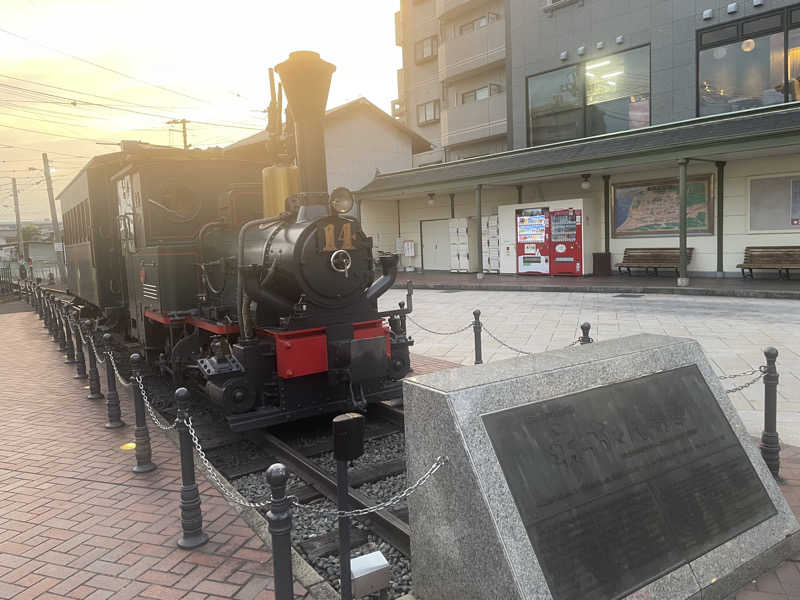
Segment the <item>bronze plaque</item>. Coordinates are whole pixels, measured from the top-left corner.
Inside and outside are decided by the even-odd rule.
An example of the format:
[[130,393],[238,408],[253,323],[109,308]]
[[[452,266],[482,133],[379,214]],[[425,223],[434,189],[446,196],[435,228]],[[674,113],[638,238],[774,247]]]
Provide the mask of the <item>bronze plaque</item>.
[[738,440],[696,366],[689,366],[542,402],[483,415],[483,421],[554,600],[612,600],[624,596],[731,539],[776,514],[776,510]]

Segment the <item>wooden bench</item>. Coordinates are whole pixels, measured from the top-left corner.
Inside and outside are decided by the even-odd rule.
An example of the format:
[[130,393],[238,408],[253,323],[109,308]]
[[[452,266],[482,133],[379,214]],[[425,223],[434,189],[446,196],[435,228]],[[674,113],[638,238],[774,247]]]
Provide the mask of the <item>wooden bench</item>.
[[743,279],[747,277],[746,271],[750,272],[748,277],[753,278],[753,269],[777,269],[779,280],[785,271],[786,280],[790,278],[789,269],[800,269],[800,246],[754,246],[745,248],[743,263],[736,266],[741,270]]
[[[654,275],[657,276],[659,268],[665,268],[674,269],[679,275],[680,261],[680,248],[625,248],[622,262],[615,264],[621,274],[623,268],[627,269],[629,275],[631,275],[631,268],[644,268],[646,273],[649,273],[650,268],[654,270]],[[693,248],[687,248],[687,264],[691,261],[693,253]]]

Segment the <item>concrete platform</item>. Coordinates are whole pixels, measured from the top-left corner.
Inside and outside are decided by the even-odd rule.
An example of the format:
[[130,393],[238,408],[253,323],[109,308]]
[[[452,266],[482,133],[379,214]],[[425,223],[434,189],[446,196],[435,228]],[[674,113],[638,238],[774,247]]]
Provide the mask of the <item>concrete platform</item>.
[[[115,599],[142,598],[208,600],[223,598],[273,600],[272,558],[264,542],[198,471],[205,528],[211,542],[193,551],[178,550],[180,470],[177,449],[161,432],[150,426],[155,472],[135,476],[130,469],[135,463],[133,451],[119,448],[133,439],[133,407],[127,393],[120,389],[123,417],[129,426],[114,430],[105,430],[105,403],[86,399],[85,381],[73,380],[74,366],[67,365],[27,304],[3,303],[0,315],[3,349],[0,371],[0,570],[0,598],[29,599]],[[296,572],[295,599],[331,598],[329,586],[314,574]]]
[[405,287],[407,281],[413,281],[415,287],[420,289],[506,291],[541,291],[564,292],[625,293],[643,294],[647,293],[754,298],[800,299],[800,279],[778,280],[766,272],[756,275],[756,279],[692,277],[688,287],[677,287],[676,278],[666,272],[657,277],[636,273],[632,276],[624,275],[614,275],[606,277],[587,276],[583,277],[487,274],[480,280],[475,273],[454,273],[443,271],[428,271],[421,273],[399,273],[395,287]]

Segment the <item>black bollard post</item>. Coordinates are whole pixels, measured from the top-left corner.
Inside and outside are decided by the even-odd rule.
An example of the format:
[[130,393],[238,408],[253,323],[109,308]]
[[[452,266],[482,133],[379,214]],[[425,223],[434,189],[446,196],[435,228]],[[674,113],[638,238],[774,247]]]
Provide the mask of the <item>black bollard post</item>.
[[270,466],[267,472],[267,478],[271,491],[271,502],[267,517],[272,542],[273,572],[276,600],[294,600],[291,552],[291,534],[292,524],[291,501],[286,495],[286,486],[288,478],[288,472],[285,466],[279,462]]
[[588,344],[593,343],[593,339],[589,335],[591,327],[590,322],[585,322],[580,325],[582,331],[582,335],[579,339],[580,345]]
[[187,423],[188,417],[188,405],[190,397],[190,391],[184,387],[176,389],[175,396],[178,409],[178,424],[181,464],[182,484],[180,498],[180,505],[182,534],[177,544],[181,549],[192,549],[200,546],[208,542],[208,536],[202,529],[202,520],[201,501],[195,479],[193,445]]
[[135,433],[135,446],[136,465],[132,470],[136,473],[144,473],[152,471],[157,467],[152,462],[150,438],[146,419],[143,392],[139,385],[141,374],[141,365],[142,357],[137,353],[133,353],[130,358],[131,364],[131,382],[134,394],[135,420],[136,418]]
[[[333,418],[333,432],[334,454],[337,464],[337,505],[339,511],[346,511],[350,508],[349,501],[348,462],[357,459],[363,454],[364,448],[363,442],[365,423],[365,417],[358,413],[347,413]],[[340,600],[352,600],[350,561],[350,516],[338,516],[339,534],[340,584]]]
[[764,350],[766,361],[766,371],[764,377],[765,422],[760,445],[761,454],[766,464],[775,478],[779,480],[780,454],[780,447],[777,429],[777,388],[779,377],[776,367],[776,361],[779,351],[773,347],[769,347]]
[[65,357],[64,364],[73,364],[76,362],[75,355],[75,351],[73,341],[72,330],[69,317],[68,308],[65,308],[62,313],[62,319],[64,327],[65,337]]
[[97,366],[97,358],[95,352],[95,348],[92,342],[92,333],[90,320],[86,319],[83,324],[89,332],[89,341],[87,350],[89,355],[89,393],[86,398],[92,401],[105,398],[101,391],[101,386],[99,374]]
[[79,319],[74,322],[73,332],[74,330],[75,348],[76,374],[73,379],[78,379],[80,380],[87,379],[87,374],[85,362],[85,357],[83,349],[82,335],[80,321]]
[[403,300],[398,303],[400,311],[402,311],[399,317],[401,325],[401,330],[404,335],[407,330],[406,326],[407,324],[407,320],[405,312],[404,313],[406,304]]
[[473,323],[474,341],[474,352],[475,356],[474,363],[475,365],[482,364],[482,342],[481,335],[482,325],[480,321],[480,317],[481,311],[477,309],[473,311],[474,319]]
[[49,330],[49,302],[46,294],[42,291],[42,315],[43,327]]
[[105,367],[107,382],[106,402],[107,406],[107,416],[108,420],[105,427],[110,429],[122,427],[126,424],[121,419],[121,412],[118,393],[116,386],[116,376],[111,355],[112,348],[111,343],[112,337],[110,333],[103,334],[104,347],[106,352]]
[[59,352],[65,353],[67,348],[66,343],[65,330],[63,314],[62,310],[62,306],[60,304],[56,306],[56,330],[57,340],[59,347]]

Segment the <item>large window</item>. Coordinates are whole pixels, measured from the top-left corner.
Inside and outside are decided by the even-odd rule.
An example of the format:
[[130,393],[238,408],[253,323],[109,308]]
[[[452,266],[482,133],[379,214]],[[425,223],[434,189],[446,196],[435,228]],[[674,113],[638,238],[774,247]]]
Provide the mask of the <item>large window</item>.
[[529,144],[536,145],[643,127],[650,125],[650,46],[645,46],[592,61],[533,76],[528,78]]
[[482,16],[467,23],[463,24],[459,27],[459,31],[460,35],[468,34],[488,26],[489,24],[497,21],[499,17],[496,13],[489,12],[486,16]]
[[425,125],[440,121],[440,100],[433,100],[422,104],[417,105],[417,119],[418,125]]
[[800,175],[752,179],[750,183],[749,196],[749,231],[800,230]]
[[491,96],[497,95],[503,93],[503,86],[496,84],[490,84],[461,94],[461,104],[469,104],[488,99]]
[[800,22],[800,9],[784,9],[698,32],[698,115],[703,116],[783,103],[789,101],[800,100]]
[[431,36],[415,43],[415,61],[417,64],[425,62],[438,56],[438,36]]

